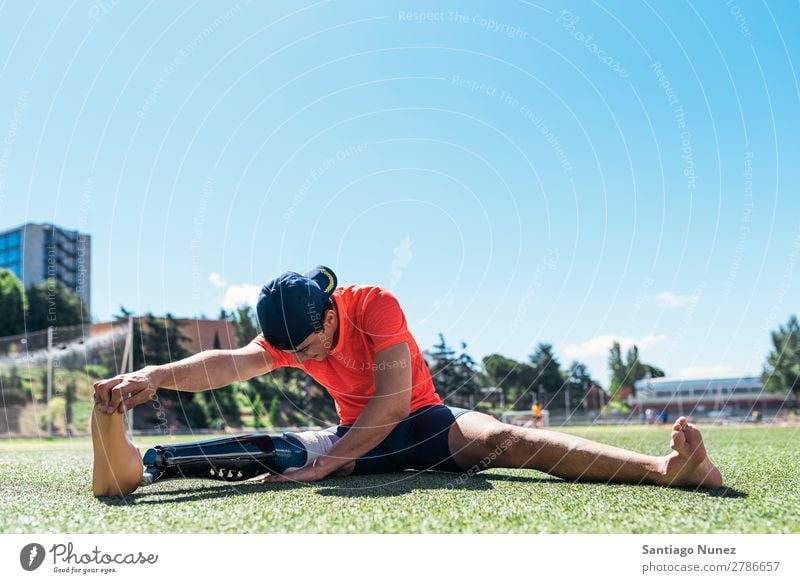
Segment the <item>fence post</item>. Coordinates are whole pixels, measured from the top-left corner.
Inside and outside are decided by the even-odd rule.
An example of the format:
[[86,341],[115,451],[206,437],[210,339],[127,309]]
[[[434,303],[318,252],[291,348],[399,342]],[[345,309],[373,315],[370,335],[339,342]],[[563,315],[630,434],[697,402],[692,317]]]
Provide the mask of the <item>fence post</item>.
[[[127,362],[123,362],[123,372],[129,373],[133,372],[134,360],[133,356],[134,350],[134,322],[133,317],[129,316],[128,320],[126,344],[123,353],[127,358]],[[125,411],[128,435],[131,440],[133,437],[133,409],[131,408]]]
[[46,433],[48,437],[52,437],[52,409],[51,405],[53,378],[53,358],[52,354],[53,348],[53,327],[49,326],[47,329],[47,376],[46,399]]

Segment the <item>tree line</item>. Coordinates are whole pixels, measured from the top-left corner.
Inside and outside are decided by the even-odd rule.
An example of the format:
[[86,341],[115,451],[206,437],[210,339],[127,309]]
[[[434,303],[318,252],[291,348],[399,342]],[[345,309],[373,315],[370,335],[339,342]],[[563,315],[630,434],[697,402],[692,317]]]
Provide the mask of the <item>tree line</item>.
[[599,381],[593,378],[586,364],[576,360],[563,367],[551,344],[540,342],[524,362],[499,354],[491,354],[484,357],[480,367],[466,351],[466,343],[462,342],[460,353],[449,346],[441,333],[438,341],[429,353],[432,374],[437,390],[448,404],[473,407],[485,403],[484,408],[491,409],[497,394],[501,394],[506,408],[525,409],[537,401],[550,410],[563,410],[572,413],[599,409],[609,400],[623,401],[633,389],[633,384],[646,376],[664,376],[664,372],[655,366],[643,363],[639,357],[638,348],[634,345],[623,358],[620,344],[615,342],[610,350],[609,361],[611,384],[608,391],[604,390]]
[[79,297],[55,279],[49,279],[39,284],[32,285],[26,290],[20,280],[10,270],[0,269],[0,337],[21,335],[26,333],[44,330],[51,326],[64,327],[89,323],[90,319],[85,306]]
[[[634,393],[634,382],[646,377],[664,377],[662,368],[642,362],[637,345],[623,352],[619,343],[613,343],[608,356],[609,385],[606,389],[592,376],[586,364],[576,360],[563,367],[551,344],[540,342],[524,362],[499,354],[486,355],[479,364],[469,353],[465,341],[457,349],[447,343],[443,334],[439,334],[439,341],[429,350],[423,351],[437,391],[447,404],[477,408],[496,413],[501,409],[526,409],[536,400],[551,410],[597,410],[609,401],[623,408],[628,395]],[[162,408],[168,412],[169,422],[197,428],[223,425],[256,427],[299,425],[323,425],[336,420],[333,402],[324,389],[301,370],[287,367],[266,375],[213,391],[190,393],[167,390],[158,391]],[[9,271],[0,269],[0,338],[45,329],[49,326],[68,326],[87,323],[85,309],[76,295],[59,283],[48,281],[25,290],[19,280]],[[179,321],[169,313],[162,317],[149,313],[134,320],[134,368],[177,361],[190,355]],[[792,391],[796,399],[800,390],[800,325],[793,314],[786,323],[771,333],[772,347],[766,359],[762,374],[766,390],[772,392]],[[250,342],[259,332],[253,308],[243,306],[229,312],[222,309],[219,318],[232,322],[239,347]],[[153,412],[141,407],[136,413],[145,424],[158,422]],[[116,319],[126,319],[134,314],[122,308]],[[219,338],[215,338],[214,347],[219,348]]]
[[[278,369],[269,374],[238,382],[214,390],[195,393],[163,389],[158,390],[159,408],[168,415],[168,422],[195,428],[218,427],[275,427],[305,425],[325,425],[335,422],[336,416],[332,400],[322,386],[298,369],[286,367]],[[191,355],[184,345],[190,339],[182,332],[180,321],[170,314],[160,318],[150,313],[134,319],[134,370],[145,366],[173,362]],[[229,312],[221,310],[218,319],[230,321],[234,329],[238,347],[247,344],[259,333],[254,311],[249,305]],[[153,426],[162,422],[153,407],[141,407],[133,410],[141,419],[137,425]],[[126,319],[134,314],[122,307],[117,319]],[[215,334],[212,349],[219,349],[221,345],[218,334]]]
[[[625,411],[628,394],[635,394],[633,383],[647,377],[664,377],[665,371],[654,365],[643,362],[636,344],[623,353],[619,342],[613,342],[608,354],[609,385],[606,390],[591,374],[586,364],[576,360],[563,367],[551,344],[540,342],[524,362],[499,354],[486,355],[479,363],[467,352],[467,343],[461,342],[458,350],[448,344],[441,332],[438,341],[430,350],[424,352],[437,391],[447,404],[481,409],[494,413],[501,412],[497,394],[502,394],[502,409],[527,409],[536,400],[551,410],[577,412],[598,410],[606,405]],[[263,376],[212,391],[197,393],[162,390],[158,393],[180,424],[197,428],[219,425],[255,427],[301,425],[323,425],[337,421],[333,401],[323,387],[299,369],[286,367]],[[137,321],[134,334],[134,368],[178,360],[189,355],[183,344],[187,339],[182,333],[177,321],[169,314],[162,318],[148,314]],[[773,349],[768,356],[763,375],[767,390],[777,392],[789,389],[797,396],[800,386],[800,330],[796,317],[792,316],[787,324],[772,333]],[[233,323],[238,345],[242,346],[251,341],[259,332],[253,309],[247,305],[230,312],[222,310],[219,317]],[[219,341],[215,338],[215,348],[219,348]]]

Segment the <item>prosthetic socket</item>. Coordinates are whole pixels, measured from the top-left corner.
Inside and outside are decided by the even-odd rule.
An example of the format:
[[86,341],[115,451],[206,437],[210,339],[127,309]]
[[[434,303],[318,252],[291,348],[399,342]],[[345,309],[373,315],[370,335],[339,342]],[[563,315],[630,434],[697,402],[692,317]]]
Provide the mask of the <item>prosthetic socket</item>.
[[141,484],[148,485],[158,480],[174,478],[203,478],[227,481],[243,481],[265,473],[281,473],[302,467],[328,451],[339,438],[331,431],[307,431],[298,433],[286,433],[281,436],[272,436],[260,433],[173,445],[157,445],[146,452],[143,457],[144,471]]

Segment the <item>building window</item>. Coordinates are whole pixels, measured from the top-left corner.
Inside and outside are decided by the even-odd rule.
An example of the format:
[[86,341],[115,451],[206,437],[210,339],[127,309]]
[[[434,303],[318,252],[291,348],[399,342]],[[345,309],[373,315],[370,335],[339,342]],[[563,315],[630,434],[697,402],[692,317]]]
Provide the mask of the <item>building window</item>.
[[0,251],[0,264],[16,262],[20,261],[20,251],[18,247],[14,248],[11,248],[4,251]]
[[11,233],[0,238],[0,250],[8,249],[15,247],[19,247],[20,243],[19,233]]
[[5,249],[12,247],[19,247],[21,240],[19,232],[14,232],[0,237],[0,250]]

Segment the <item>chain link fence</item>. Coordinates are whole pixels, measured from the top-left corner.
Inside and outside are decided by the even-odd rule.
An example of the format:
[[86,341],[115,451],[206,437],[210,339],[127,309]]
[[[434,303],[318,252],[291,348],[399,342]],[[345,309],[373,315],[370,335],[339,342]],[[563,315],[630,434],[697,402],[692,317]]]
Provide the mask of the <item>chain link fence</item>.
[[92,385],[95,380],[118,374],[122,366],[124,346],[129,334],[128,322],[124,320],[110,324],[99,333],[92,334],[91,327],[87,325],[51,328],[22,335],[0,338],[0,437],[43,437],[49,435],[63,436],[85,434],[89,432],[89,418],[92,406]]

